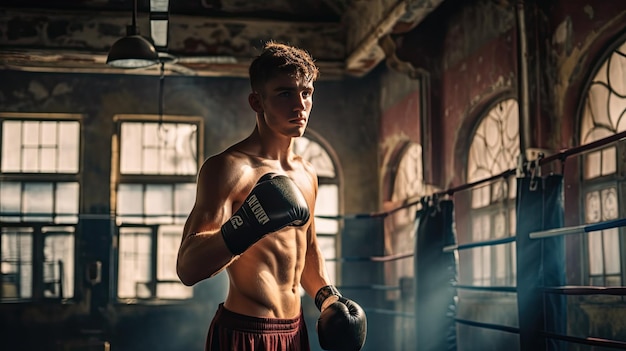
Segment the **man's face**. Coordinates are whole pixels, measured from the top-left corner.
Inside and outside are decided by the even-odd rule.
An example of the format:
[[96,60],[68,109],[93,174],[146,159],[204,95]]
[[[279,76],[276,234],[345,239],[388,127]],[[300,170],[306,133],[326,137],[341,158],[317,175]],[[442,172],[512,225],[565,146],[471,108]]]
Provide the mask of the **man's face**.
[[314,89],[313,82],[287,74],[281,74],[270,80],[266,84],[263,92],[259,96],[266,124],[275,131],[282,134],[293,137],[298,137],[303,135],[307,125],[313,102],[312,98]]

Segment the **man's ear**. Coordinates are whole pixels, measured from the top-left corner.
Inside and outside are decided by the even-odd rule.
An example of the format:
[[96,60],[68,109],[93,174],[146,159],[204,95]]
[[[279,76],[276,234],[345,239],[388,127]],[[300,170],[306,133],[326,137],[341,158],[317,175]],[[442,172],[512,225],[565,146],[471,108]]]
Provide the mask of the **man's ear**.
[[250,105],[253,110],[257,113],[263,113],[263,109],[261,101],[261,95],[255,92],[253,92],[249,94],[248,99]]

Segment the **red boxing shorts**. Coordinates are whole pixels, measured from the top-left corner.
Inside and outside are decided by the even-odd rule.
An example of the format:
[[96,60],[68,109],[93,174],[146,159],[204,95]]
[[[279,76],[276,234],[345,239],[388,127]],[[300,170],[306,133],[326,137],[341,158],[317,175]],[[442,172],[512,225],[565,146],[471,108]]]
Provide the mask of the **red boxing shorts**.
[[220,304],[209,328],[205,350],[212,351],[309,351],[308,335],[304,319],[302,315],[292,319],[261,318],[243,315],[228,310]]

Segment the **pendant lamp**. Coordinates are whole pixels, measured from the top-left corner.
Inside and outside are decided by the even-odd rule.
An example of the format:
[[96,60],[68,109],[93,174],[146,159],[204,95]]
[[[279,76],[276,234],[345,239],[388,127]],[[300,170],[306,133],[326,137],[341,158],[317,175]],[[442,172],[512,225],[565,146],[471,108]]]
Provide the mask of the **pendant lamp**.
[[150,66],[159,63],[159,57],[154,45],[145,38],[140,36],[136,25],[137,9],[137,0],[134,0],[132,16],[132,25],[127,27],[127,36],[116,41],[112,46],[109,51],[106,62],[110,66],[122,68],[141,68]]

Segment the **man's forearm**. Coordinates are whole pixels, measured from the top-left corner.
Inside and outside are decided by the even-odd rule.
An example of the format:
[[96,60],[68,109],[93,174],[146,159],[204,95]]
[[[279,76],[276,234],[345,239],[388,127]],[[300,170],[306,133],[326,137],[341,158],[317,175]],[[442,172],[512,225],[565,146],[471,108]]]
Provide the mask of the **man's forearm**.
[[178,255],[177,264],[177,273],[180,279],[183,284],[190,286],[215,275],[220,272],[225,268],[233,261],[234,257],[225,244],[219,231],[209,233],[207,232],[192,234],[186,237],[181,244]]

